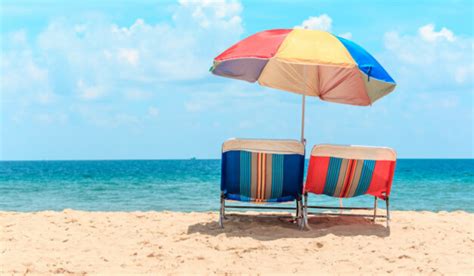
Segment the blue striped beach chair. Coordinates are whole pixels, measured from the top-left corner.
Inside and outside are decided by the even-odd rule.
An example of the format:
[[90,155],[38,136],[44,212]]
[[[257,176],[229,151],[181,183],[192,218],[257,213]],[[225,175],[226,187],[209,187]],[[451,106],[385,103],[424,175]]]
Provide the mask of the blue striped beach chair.
[[[299,226],[303,227],[302,216],[302,195],[304,168],[304,146],[301,142],[294,140],[267,140],[245,139],[231,139],[224,143],[222,149],[221,199],[219,224],[222,228],[226,208],[278,209],[295,210]],[[296,208],[272,206],[250,206],[226,205],[226,200],[245,202],[258,204],[263,203],[275,203],[296,201]]]

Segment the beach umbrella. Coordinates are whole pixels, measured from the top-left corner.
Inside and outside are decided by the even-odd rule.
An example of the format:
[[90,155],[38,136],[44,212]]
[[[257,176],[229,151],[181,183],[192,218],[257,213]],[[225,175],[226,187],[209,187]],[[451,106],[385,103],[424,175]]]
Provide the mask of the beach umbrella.
[[396,83],[374,57],[357,44],[349,40],[324,31],[301,29],[274,29],[257,33],[240,41],[216,57],[210,71],[215,75],[252,82],[257,82],[261,85],[295,93],[302,95],[301,141],[304,142],[304,131],[305,97],[310,96],[318,97],[322,100],[331,102],[354,105],[367,106],[394,90]]

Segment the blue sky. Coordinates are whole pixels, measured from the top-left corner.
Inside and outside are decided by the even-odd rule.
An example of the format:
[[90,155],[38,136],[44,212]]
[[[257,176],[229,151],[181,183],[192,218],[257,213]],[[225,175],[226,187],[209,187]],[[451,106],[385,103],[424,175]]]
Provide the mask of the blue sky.
[[389,146],[395,148],[401,158],[473,158],[473,4],[469,1],[367,1],[364,5],[357,1],[110,1],[1,1],[0,128],[0,160],[112,159],[219,158],[221,142],[231,137],[264,138],[299,138],[300,118],[300,96],[211,75],[208,71],[214,57],[240,39],[261,30],[305,25],[314,29],[323,29],[352,39],[373,54],[399,84],[396,90],[370,107],[357,107],[323,102],[317,99],[309,99],[307,105],[306,135],[308,148],[317,143],[330,143]]

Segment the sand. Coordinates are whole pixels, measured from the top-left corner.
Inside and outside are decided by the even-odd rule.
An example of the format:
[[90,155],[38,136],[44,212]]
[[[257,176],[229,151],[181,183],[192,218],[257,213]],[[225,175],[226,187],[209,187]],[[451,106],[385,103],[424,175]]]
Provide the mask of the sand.
[[276,217],[258,217],[252,212],[230,217],[226,222],[225,229],[220,229],[217,223],[218,213],[134,212],[89,212],[66,210],[60,213],[51,211],[31,213],[0,212],[0,274],[48,274],[52,273],[69,274],[200,274],[248,273],[253,274],[293,273],[354,274],[408,273],[415,274],[474,274],[474,214],[462,212],[394,212],[390,230],[386,228],[383,219],[374,224],[369,219],[350,217],[315,217],[310,219],[312,231],[299,231],[294,224]]

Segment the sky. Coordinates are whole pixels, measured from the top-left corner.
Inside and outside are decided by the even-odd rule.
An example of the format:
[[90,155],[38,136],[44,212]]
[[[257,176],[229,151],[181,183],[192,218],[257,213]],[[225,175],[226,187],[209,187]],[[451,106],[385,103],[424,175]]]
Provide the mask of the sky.
[[0,160],[139,159],[219,158],[222,143],[231,137],[254,138],[281,138],[300,139],[301,96],[267,88],[255,84],[214,76],[209,71],[213,58],[238,41],[256,32],[269,29],[303,27],[328,31],[353,40],[372,54],[397,82],[396,90],[367,108],[324,102],[315,98],[308,99],[306,109],[306,135],[308,152],[313,145],[322,143],[385,146],[394,148],[400,158],[473,158],[473,78],[474,74],[473,51],[473,4],[469,1],[364,1],[261,1],[10,1],[2,0],[0,6]]

